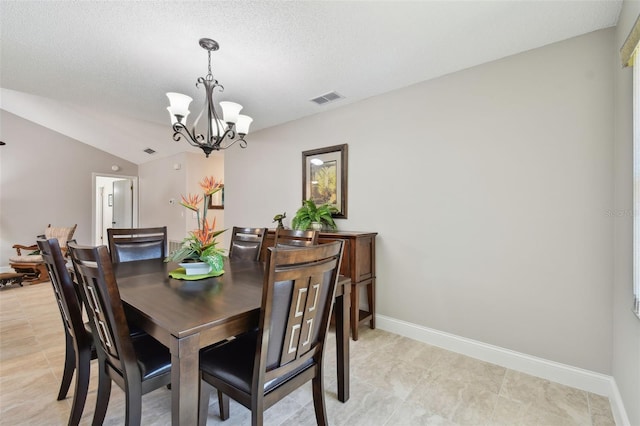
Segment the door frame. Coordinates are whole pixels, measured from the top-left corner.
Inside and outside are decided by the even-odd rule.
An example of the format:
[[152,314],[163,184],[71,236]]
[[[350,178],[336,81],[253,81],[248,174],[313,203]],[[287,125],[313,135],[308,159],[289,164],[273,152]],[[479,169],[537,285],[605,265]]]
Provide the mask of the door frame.
[[97,221],[96,217],[97,213],[96,205],[97,203],[97,186],[96,182],[98,177],[116,178],[123,179],[131,179],[133,187],[133,201],[132,205],[133,213],[133,227],[138,227],[139,221],[139,204],[138,177],[136,176],[101,173],[92,172],[92,205],[91,209],[92,213],[92,230],[91,235],[92,245],[97,245],[95,232]]

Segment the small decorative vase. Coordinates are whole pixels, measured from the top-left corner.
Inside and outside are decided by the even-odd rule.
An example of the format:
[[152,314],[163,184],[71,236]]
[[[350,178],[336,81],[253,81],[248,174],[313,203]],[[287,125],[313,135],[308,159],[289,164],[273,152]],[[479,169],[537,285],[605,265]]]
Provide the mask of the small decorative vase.
[[200,275],[209,274],[211,271],[211,267],[208,263],[204,262],[183,262],[178,264],[185,269],[187,275]]

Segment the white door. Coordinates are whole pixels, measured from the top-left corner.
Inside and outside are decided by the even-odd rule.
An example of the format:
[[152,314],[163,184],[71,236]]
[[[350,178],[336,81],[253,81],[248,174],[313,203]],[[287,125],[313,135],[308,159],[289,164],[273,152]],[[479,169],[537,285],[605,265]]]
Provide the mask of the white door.
[[112,228],[133,228],[133,182],[129,179],[124,179],[113,182],[113,211]]

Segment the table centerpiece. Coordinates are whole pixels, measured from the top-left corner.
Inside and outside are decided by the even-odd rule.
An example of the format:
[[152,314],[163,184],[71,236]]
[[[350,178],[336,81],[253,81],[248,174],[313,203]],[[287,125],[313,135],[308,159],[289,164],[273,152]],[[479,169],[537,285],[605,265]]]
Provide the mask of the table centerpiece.
[[[190,194],[186,197],[182,195],[181,205],[190,210],[196,212],[196,217],[199,228],[191,232],[183,241],[181,247],[170,253],[165,260],[167,262],[171,261],[179,263],[181,267],[169,274],[175,278],[193,279],[222,275],[223,271],[223,256],[224,250],[216,247],[217,243],[216,237],[226,230],[215,230],[216,222],[215,217],[212,223],[206,218],[210,197],[223,188],[222,181],[217,181],[212,177],[206,177],[199,183],[204,192],[204,196]],[[201,219],[199,204],[202,203],[202,217]]]

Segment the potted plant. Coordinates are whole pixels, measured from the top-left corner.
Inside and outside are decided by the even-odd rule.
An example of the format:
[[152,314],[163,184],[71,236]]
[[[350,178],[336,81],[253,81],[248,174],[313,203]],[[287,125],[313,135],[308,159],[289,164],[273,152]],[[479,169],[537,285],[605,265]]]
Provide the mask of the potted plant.
[[[206,217],[210,197],[217,192],[222,189],[222,182],[216,182],[213,177],[203,178],[200,184],[204,191],[204,196],[189,194],[187,198],[182,194],[182,200],[180,204],[190,210],[195,211],[199,228],[193,231],[184,239],[181,247],[169,254],[165,261],[172,261],[180,263],[180,266],[184,267],[187,275],[208,274],[214,272],[221,272],[223,267],[223,250],[216,247],[216,237],[225,231],[223,230],[215,230],[215,217],[211,225]],[[203,202],[202,220],[201,221],[199,206]],[[200,262],[205,264],[193,265]]]
[[318,230],[325,228],[333,230],[338,229],[333,219],[332,214],[337,213],[338,209],[334,206],[326,203],[319,206],[317,206],[313,200],[304,200],[302,207],[299,208],[291,223],[293,229],[304,230],[311,228]]

